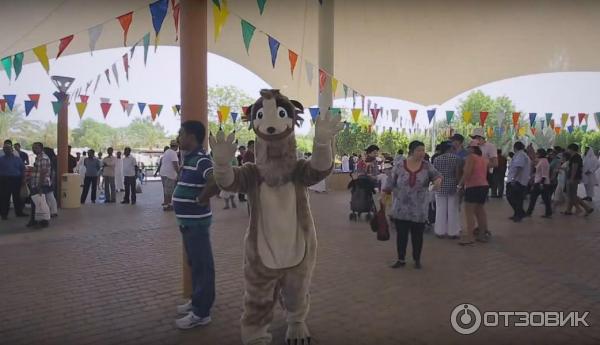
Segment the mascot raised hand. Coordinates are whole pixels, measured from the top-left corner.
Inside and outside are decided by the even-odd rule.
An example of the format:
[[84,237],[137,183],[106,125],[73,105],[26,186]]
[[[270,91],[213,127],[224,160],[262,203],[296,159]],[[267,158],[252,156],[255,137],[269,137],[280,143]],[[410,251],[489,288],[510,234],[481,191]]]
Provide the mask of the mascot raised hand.
[[333,167],[332,143],[335,136],[343,127],[339,116],[324,114],[317,118],[312,157],[309,161],[297,159],[294,129],[301,119],[298,114],[303,112],[303,107],[299,102],[288,99],[277,90],[261,90],[261,96],[247,111],[246,115],[250,121],[250,127],[256,133],[255,152],[256,164],[248,163],[240,167],[232,167],[231,163],[236,151],[234,133],[227,136],[221,131],[209,138],[214,160],[214,175],[219,186],[227,191],[247,194],[250,208],[249,226],[245,235],[244,262],[245,294],[241,330],[243,343],[247,345],[271,344],[271,336],[267,329],[272,321],[275,304],[278,300],[287,313],[287,324],[286,341],[290,344],[310,344],[310,334],[305,322],[310,302],[309,290],[316,259],[317,242],[315,228],[309,205],[307,187],[319,182],[329,175]]

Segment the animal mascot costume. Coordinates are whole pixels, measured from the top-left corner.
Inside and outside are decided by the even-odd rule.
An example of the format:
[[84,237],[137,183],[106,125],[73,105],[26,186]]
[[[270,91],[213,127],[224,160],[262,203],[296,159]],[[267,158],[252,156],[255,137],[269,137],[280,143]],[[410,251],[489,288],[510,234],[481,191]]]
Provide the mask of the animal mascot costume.
[[298,114],[303,112],[303,107],[298,101],[291,101],[277,90],[261,90],[261,97],[245,112],[256,135],[255,150],[255,164],[248,163],[240,167],[232,167],[230,163],[237,149],[233,132],[226,138],[223,132],[219,131],[216,137],[210,136],[210,143],[215,164],[214,171],[217,183],[224,190],[249,195],[250,221],[245,237],[244,262],[245,292],[241,334],[245,345],[264,345],[272,343],[268,328],[272,320],[274,307],[278,299],[287,313],[287,323],[286,342],[293,344],[310,344],[310,335],[305,320],[309,310],[309,290],[312,273],[315,265],[317,244],[315,228],[309,205],[307,187],[317,183],[329,175],[333,167],[332,141],[343,126],[339,118],[326,113],[316,120],[313,153],[311,160],[297,159],[294,129],[301,119]]

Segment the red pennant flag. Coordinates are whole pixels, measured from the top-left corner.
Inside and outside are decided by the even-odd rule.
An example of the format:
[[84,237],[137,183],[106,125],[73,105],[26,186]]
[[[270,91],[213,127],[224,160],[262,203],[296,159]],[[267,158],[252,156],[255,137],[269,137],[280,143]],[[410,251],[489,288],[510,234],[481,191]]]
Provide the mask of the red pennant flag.
[[488,116],[489,112],[485,111],[484,112],[480,112],[480,126],[483,127],[485,123]]
[[36,104],[34,105],[37,110],[39,102],[40,96],[40,94],[29,94],[28,96],[30,100],[34,102]]
[[100,104],[104,118],[106,119],[108,113],[111,107],[111,103],[102,103]]
[[249,117],[246,114],[249,107],[247,106],[242,106],[242,110],[241,119],[243,122],[247,122],[249,121]]
[[175,26],[176,36],[175,41],[178,41],[178,30],[179,24],[180,8],[180,4],[178,3],[175,5],[173,0],[173,7],[172,5],[173,11],[174,24]]
[[533,127],[531,128],[530,128],[533,135],[536,135],[536,131],[537,129]]
[[324,90],[327,78],[327,76],[325,72],[321,69],[319,69],[319,90],[320,94]]
[[128,76],[129,66],[128,54],[126,53],[125,53],[122,58],[123,60],[123,64],[126,76],[127,81],[129,76],[129,74]]
[[585,118],[586,116],[586,114],[584,113],[578,113],[579,126],[580,124],[581,126],[581,124]]
[[409,110],[413,126],[415,123],[415,122],[417,114],[418,111],[416,110]]
[[288,53],[289,57],[290,66],[292,77],[293,77],[294,70],[297,62],[298,56],[298,54],[293,51],[288,49]]
[[148,106],[150,110],[152,119],[153,119],[153,122],[159,114],[162,109],[162,105],[158,104],[148,104]]
[[513,112],[512,116],[513,124],[514,127],[518,127],[517,126],[519,122],[520,116],[520,112]]
[[380,112],[380,109],[378,108],[373,108],[369,110],[372,116],[374,124],[377,120],[378,116]]
[[6,106],[6,100],[2,98],[1,100],[0,98],[0,111],[5,112]]
[[89,97],[88,95],[80,95],[79,98],[80,96],[81,103],[83,103],[87,104]]
[[128,100],[120,100],[120,103],[123,109],[123,111],[126,111],[127,108],[129,103]]
[[133,12],[129,12],[127,13],[122,15],[116,18],[119,20],[119,21],[124,32],[124,46],[126,46],[127,36],[129,28],[132,22],[132,20]]
[[74,37],[74,35],[70,35],[62,38],[60,40],[58,51],[56,58],[58,59],[64,51],[68,46],[73,39]]

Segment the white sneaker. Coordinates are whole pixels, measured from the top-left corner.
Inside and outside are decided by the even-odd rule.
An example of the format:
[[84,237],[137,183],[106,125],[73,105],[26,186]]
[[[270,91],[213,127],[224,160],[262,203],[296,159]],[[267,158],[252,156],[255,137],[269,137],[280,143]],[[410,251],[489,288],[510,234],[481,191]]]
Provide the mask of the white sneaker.
[[176,327],[180,329],[188,329],[199,326],[203,326],[209,324],[211,321],[211,317],[209,316],[203,318],[196,316],[193,312],[189,312],[188,315],[175,321]]
[[191,299],[190,301],[189,299],[188,302],[184,304],[180,305],[177,306],[177,314],[182,315],[186,315],[193,310],[192,303]]

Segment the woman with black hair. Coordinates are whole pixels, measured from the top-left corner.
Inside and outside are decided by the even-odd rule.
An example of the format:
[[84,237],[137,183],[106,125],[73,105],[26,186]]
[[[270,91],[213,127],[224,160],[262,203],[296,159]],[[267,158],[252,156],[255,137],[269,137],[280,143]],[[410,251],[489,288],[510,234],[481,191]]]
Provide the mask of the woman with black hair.
[[395,269],[406,265],[405,257],[409,233],[411,238],[415,268],[421,269],[421,254],[423,243],[423,232],[428,216],[428,187],[432,182],[436,191],[440,187],[442,178],[439,172],[428,162],[424,160],[425,152],[425,144],[419,141],[414,141],[409,144],[409,154],[407,158],[394,165],[390,176],[387,180],[383,190],[387,193],[393,193],[393,203],[391,216],[395,224],[397,232],[397,248],[398,260],[391,267]]
[[552,214],[552,208],[551,197],[553,191],[550,178],[550,165],[547,158],[547,151],[541,148],[537,150],[536,155],[537,162],[535,167],[534,184],[530,196],[529,206],[527,212],[527,216],[531,216],[535,207],[538,198],[541,194],[545,207],[545,214],[541,217],[547,218],[551,218]]

